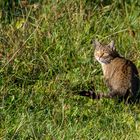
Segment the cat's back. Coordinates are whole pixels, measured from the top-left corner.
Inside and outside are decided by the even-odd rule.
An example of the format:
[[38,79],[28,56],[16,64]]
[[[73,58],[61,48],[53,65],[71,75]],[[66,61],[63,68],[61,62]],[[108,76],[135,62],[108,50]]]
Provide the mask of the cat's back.
[[129,60],[126,59],[122,57],[117,57],[115,58],[111,61],[112,62],[106,65],[103,65],[104,78],[108,81],[109,86],[111,86],[114,90],[118,90],[119,89],[124,90],[122,89],[126,90],[130,88],[134,85],[138,85],[138,72],[136,67],[134,63]]
[[123,79],[127,79],[125,80],[132,78],[133,75],[138,75],[138,72],[136,67],[134,63],[133,62],[122,57],[118,57],[114,58],[111,62],[112,63],[102,65],[102,67],[105,78],[116,78],[112,80],[114,80],[120,78],[119,80]]
[[122,57],[117,57],[115,58],[114,58],[110,64],[110,67],[114,68],[115,71],[119,73],[121,73],[127,76],[130,74],[130,75],[134,73],[137,74],[138,74],[137,68],[136,68],[135,64],[131,61]]

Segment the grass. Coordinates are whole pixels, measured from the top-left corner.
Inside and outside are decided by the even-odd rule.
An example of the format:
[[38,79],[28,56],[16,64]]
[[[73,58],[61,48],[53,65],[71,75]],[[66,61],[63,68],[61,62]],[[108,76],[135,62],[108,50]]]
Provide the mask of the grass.
[[113,39],[120,54],[133,61],[140,70],[140,29],[139,25],[140,23],[139,0],[123,2],[119,1],[93,2],[89,0],[62,0],[46,1],[44,0],[42,5],[37,10],[32,7],[25,8],[23,13],[18,17],[14,17],[10,24],[4,24],[0,23],[0,67],[0,97],[1,101],[0,110],[0,139],[5,140],[24,140],[28,139],[43,140],[99,140],[138,140],[140,136],[140,105],[135,105],[131,106],[122,104],[117,104],[111,100],[104,100],[96,101],[86,98],[77,96],[78,92],[84,89],[88,90],[94,86],[97,92],[108,92],[103,82],[101,66],[95,60],[93,56],[94,47],[92,47],[91,40],[97,38],[104,42],[108,42]]

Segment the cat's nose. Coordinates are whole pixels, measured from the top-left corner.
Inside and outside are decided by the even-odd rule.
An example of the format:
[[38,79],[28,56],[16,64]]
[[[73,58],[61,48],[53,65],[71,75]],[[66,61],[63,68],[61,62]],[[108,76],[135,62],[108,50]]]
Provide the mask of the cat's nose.
[[100,55],[97,59],[100,61],[101,58]]
[[99,62],[101,58],[102,57],[99,57]]
[[102,53],[99,57],[99,61],[100,59],[103,55]]

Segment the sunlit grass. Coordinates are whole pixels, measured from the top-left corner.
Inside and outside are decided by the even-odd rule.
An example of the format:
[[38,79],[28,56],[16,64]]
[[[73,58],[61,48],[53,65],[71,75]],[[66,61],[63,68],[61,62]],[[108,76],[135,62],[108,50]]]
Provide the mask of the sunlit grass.
[[36,12],[31,8],[27,8],[24,16],[12,19],[11,24],[1,25],[0,32],[0,71],[1,75],[0,84],[1,97],[0,114],[0,138],[7,140],[23,139],[62,140],[78,140],[99,139],[116,140],[125,139],[130,140],[134,139],[138,140],[140,136],[140,114],[139,105],[132,106],[121,104],[117,104],[110,100],[105,100],[95,101],[82,97],[77,96],[77,93],[82,90],[87,90],[95,87],[96,92],[108,92],[103,82],[101,67],[95,60],[93,56],[94,47],[92,46],[91,42],[95,37],[104,42],[107,42],[113,39],[120,54],[133,61],[140,70],[140,41],[139,25],[140,17],[138,1],[126,3],[122,3],[118,1],[110,2],[107,5],[102,3],[83,0],[64,0],[58,1],[45,1]]

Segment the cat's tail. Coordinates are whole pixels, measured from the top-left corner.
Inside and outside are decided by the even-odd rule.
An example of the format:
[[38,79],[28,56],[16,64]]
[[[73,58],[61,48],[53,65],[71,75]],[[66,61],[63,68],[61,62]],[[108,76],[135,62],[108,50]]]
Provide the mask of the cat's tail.
[[79,92],[79,93],[80,96],[84,96],[88,97],[92,99],[100,99],[102,95],[100,94],[96,94],[94,91],[90,90],[88,91],[83,91]]
[[119,96],[117,92],[113,92],[108,94],[104,94],[100,93],[101,94],[98,93],[97,95],[94,91],[90,90],[88,91],[83,91],[79,92],[80,97],[81,96],[85,96],[88,97],[92,99],[98,100],[102,98],[111,99],[115,99],[116,98],[118,102],[119,103],[123,101],[126,103],[131,103],[129,104],[136,103],[140,103],[140,98],[136,97],[134,98],[127,96],[129,95],[123,96]]
[[85,96],[88,97],[92,99],[96,99],[107,98],[113,98],[113,97],[115,94],[112,95],[112,94],[107,95],[109,94],[105,94],[99,93],[101,94],[98,93],[97,95],[94,91],[90,90],[88,91],[83,91],[79,92],[80,97],[81,96]]

